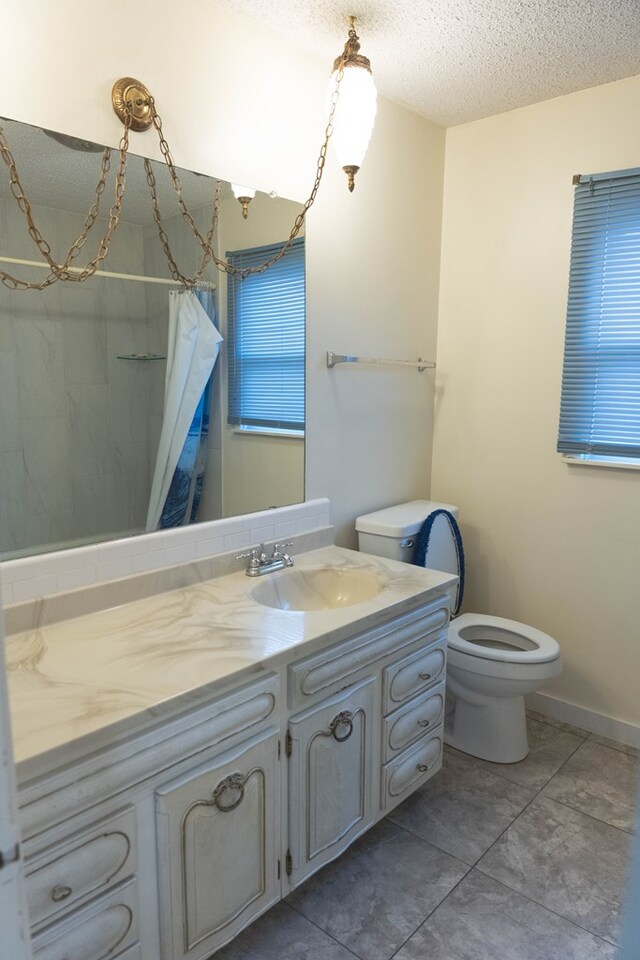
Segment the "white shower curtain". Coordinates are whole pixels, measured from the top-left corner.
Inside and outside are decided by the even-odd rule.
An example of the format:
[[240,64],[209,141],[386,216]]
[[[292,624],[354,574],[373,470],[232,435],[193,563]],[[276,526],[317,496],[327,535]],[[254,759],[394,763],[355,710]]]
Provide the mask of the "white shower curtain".
[[151,491],[146,528],[148,532],[158,528],[167,496],[197,408],[217,359],[222,338],[193,290],[170,291],[169,328],[165,390],[164,415]]

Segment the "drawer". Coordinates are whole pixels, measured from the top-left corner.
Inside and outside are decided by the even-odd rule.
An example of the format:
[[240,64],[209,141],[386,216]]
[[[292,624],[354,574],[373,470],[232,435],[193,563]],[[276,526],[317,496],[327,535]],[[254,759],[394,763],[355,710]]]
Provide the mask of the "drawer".
[[382,767],[382,808],[387,812],[440,769],[442,761],[442,727],[428,738],[421,740]]
[[134,879],[129,881],[86,907],[73,912],[63,920],[50,926],[33,940],[33,960],[114,960],[118,957],[136,957],[135,949],[131,951],[138,941],[137,899]]
[[415,610],[392,618],[378,626],[355,635],[343,642],[334,644],[311,656],[291,664],[288,668],[288,703],[291,708],[309,704],[309,698],[320,695],[328,696],[338,692],[350,681],[354,682],[358,673],[378,662],[403,652],[421,642],[423,647],[444,636],[449,622],[449,595],[444,591]]
[[133,807],[128,807],[110,818],[100,821],[91,828],[57,844],[26,864],[26,884],[30,921],[32,926],[54,918],[89,896],[102,892],[135,872],[135,815]]
[[405,701],[432,686],[443,677],[446,663],[446,635],[436,644],[397,661],[384,669],[383,674],[383,714],[389,713]]
[[438,685],[413,699],[384,719],[383,724],[383,759],[389,760],[416,741],[429,734],[441,723],[444,711],[445,687],[443,680]]

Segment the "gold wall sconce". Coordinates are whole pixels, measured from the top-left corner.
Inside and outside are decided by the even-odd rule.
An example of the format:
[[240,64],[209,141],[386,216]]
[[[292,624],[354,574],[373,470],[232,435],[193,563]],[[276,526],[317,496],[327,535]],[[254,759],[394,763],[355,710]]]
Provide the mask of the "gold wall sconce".
[[256,192],[255,189],[245,186],[233,183],[232,186],[232,192],[241,205],[242,209],[242,215],[245,220],[248,218],[248,210],[249,204],[254,197]]

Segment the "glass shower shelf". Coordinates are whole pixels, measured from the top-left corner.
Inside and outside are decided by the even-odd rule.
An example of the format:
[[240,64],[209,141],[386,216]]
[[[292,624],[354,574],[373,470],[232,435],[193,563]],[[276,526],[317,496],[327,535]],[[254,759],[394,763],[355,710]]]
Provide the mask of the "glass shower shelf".
[[117,355],[117,359],[130,360],[143,361],[166,360],[166,355],[150,354],[126,354],[124,355]]

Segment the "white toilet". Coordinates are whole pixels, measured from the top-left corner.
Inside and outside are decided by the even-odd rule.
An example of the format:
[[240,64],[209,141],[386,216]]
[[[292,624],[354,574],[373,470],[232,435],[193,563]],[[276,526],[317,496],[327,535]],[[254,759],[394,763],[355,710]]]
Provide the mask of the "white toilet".
[[[499,763],[512,763],[522,760],[528,753],[524,696],[535,691],[563,670],[559,646],[555,639],[528,625],[498,617],[469,613],[456,616],[464,587],[464,553],[456,521],[458,509],[455,505],[416,500],[359,517],[356,522],[360,551],[413,563],[416,546],[425,567],[456,574],[461,578],[458,587],[452,590],[452,619],[448,632],[447,704],[444,740],[450,745],[473,756]],[[431,521],[426,529],[422,527],[427,518]]]

